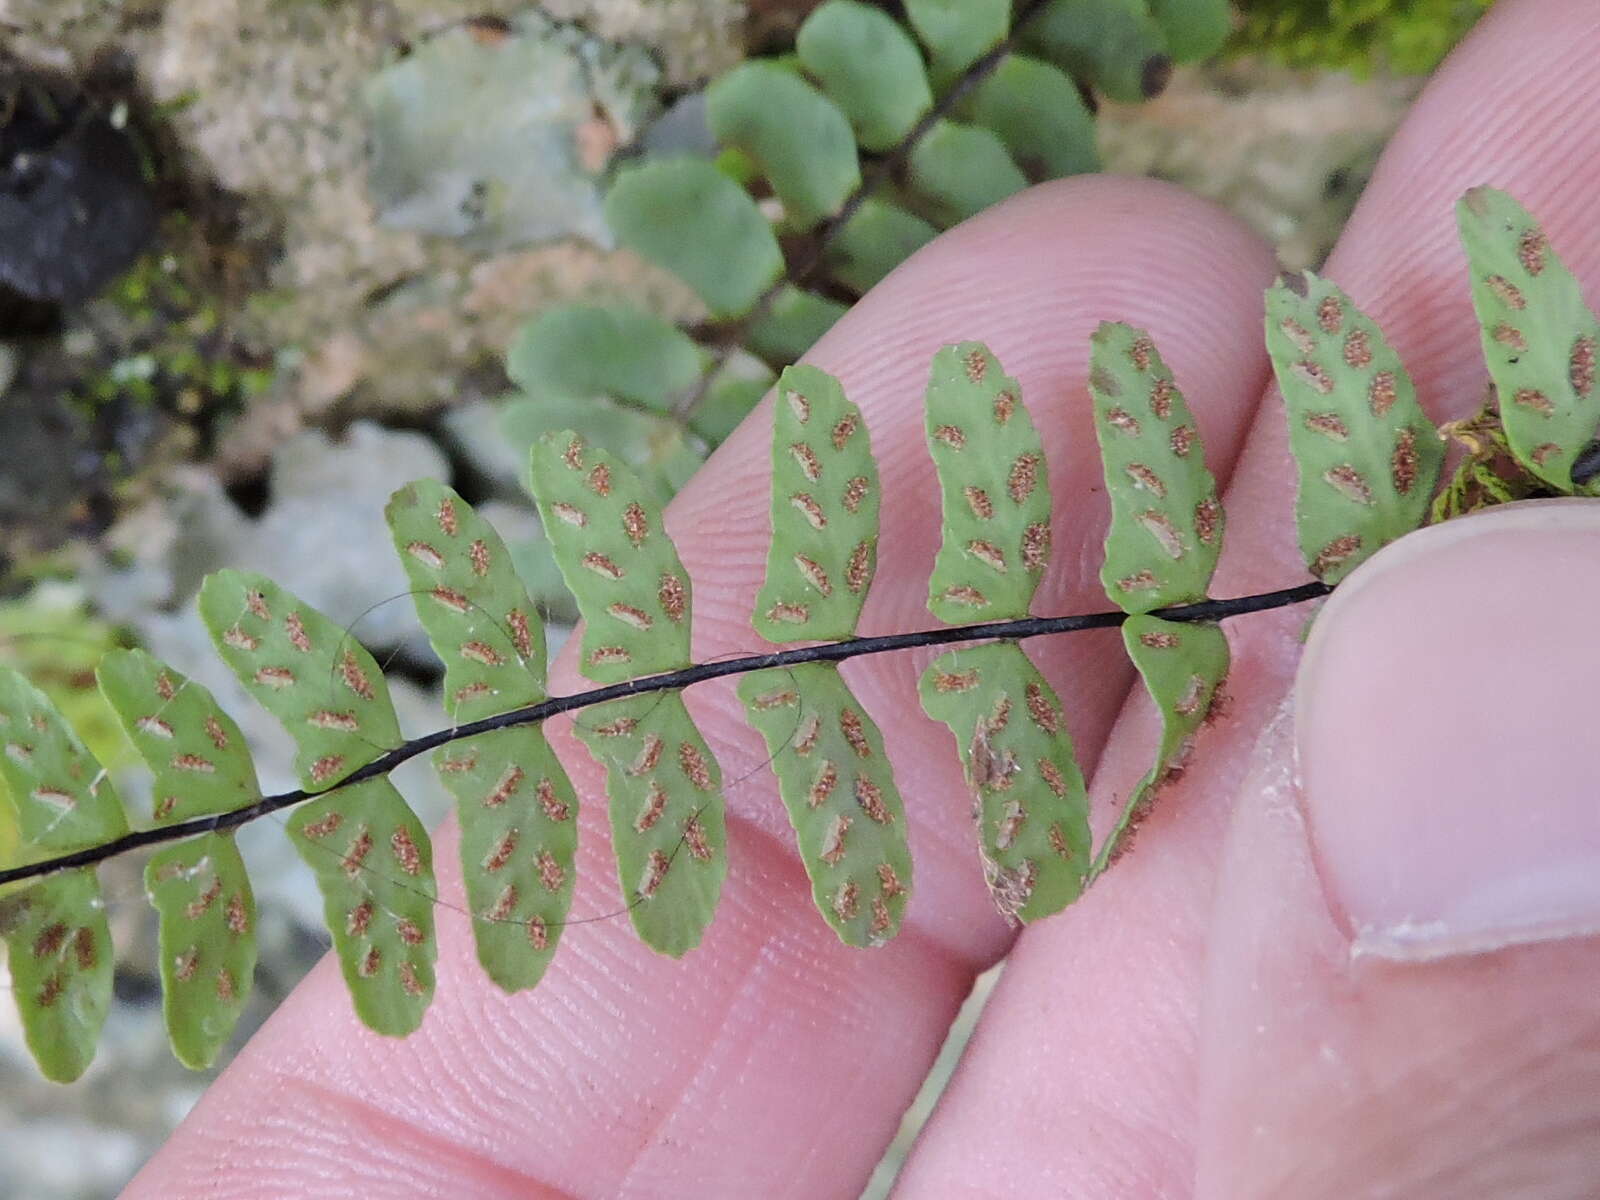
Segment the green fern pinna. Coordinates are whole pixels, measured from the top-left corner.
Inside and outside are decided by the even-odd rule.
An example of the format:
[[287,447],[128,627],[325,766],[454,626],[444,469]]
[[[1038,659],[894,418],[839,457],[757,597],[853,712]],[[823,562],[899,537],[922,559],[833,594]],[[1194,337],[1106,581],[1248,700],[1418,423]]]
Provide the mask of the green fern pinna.
[[[175,1053],[191,1067],[213,1062],[243,1008],[256,958],[254,898],[231,831],[266,813],[286,811],[288,834],[317,876],[336,953],[361,1020],[391,1036],[416,1029],[433,992],[436,894],[429,837],[387,777],[394,765],[427,751],[458,805],[465,890],[481,965],[508,992],[536,985],[556,951],[573,891],[579,798],[539,727],[547,716],[583,708],[579,736],[606,774],[618,884],[639,937],[667,955],[689,953],[714,917],[729,854],[717,757],[681,702],[685,686],[733,674],[750,722],[763,735],[820,914],[849,946],[874,947],[895,936],[914,891],[906,812],[874,720],[834,665],[845,658],[923,645],[949,646],[922,674],[922,707],[952,731],[975,811],[978,861],[1000,911],[1023,922],[1056,913],[1115,862],[1167,780],[1193,750],[1229,669],[1222,617],[1322,596],[1377,549],[1428,520],[1515,495],[1595,493],[1600,397],[1595,385],[1596,319],[1536,221],[1506,194],[1476,188],[1458,209],[1496,402],[1452,431],[1470,451],[1440,492],[1443,444],[1382,332],[1335,286],[1310,274],[1284,278],[1268,292],[1266,333],[1299,473],[1296,519],[1311,583],[1233,601],[1207,597],[1224,530],[1223,510],[1188,403],[1148,332],[1107,323],[1092,338],[1089,396],[1112,507],[1102,579],[1116,612],[1062,617],[1029,615],[1053,543],[1048,462],[1019,385],[980,343],[949,345],[934,357],[927,390],[926,441],[940,485],[944,535],[927,593],[936,628],[867,639],[854,634],[876,566],[880,488],[867,419],[831,377],[811,366],[787,368],[774,389],[770,557],[752,621],[771,653],[698,665],[690,660],[691,584],[648,489],[625,465],[567,432],[534,447],[530,486],[584,621],[577,658],[595,691],[549,698],[542,624],[496,532],[447,486],[420,480],[396,492],[387,514],[424,628],[444,665],[447,729],[403,742],[378,663],[342,629],[266,578],[227,570],[205,581],[199,607],[221,658],[296,741],[301,790],[264,798],[240,729],[202,686],[139,650],[110,653],[97,672],[102,692],[154,777],[154,813],[135,830],[104,769],[42,693],[13,671],[0,671],[0,769],[5,785],[0,920],[26,1040],[48,1078],[70,1081],[87,1067],[109,1005],[113,954],[95,865],[132,847],[158,845],[145,884],[159,915],[165,1013]],[[1096,847],[1061,700],[1019,646],[1021,638],[1116,624],[1163,724],[1150,769]]]

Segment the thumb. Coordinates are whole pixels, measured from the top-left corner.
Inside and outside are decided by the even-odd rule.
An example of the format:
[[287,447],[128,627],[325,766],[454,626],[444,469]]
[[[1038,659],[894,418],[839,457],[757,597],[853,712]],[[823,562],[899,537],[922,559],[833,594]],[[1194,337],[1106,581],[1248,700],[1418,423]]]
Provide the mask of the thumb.
[[1600,763],[1594,754],[1600,649],[1593,616],[1600,593],[1600,503],[1556,500],[1504,508],[1423,531],[1386,550],[1343,585],[1318,618],[1301,667],[1294,705],[1265,731],[1235,816],[1217,896],[1203,1015],[1200,1197],[1516,1196],[1569,1197],[1600,1195],[1600,938],[1600,802]]

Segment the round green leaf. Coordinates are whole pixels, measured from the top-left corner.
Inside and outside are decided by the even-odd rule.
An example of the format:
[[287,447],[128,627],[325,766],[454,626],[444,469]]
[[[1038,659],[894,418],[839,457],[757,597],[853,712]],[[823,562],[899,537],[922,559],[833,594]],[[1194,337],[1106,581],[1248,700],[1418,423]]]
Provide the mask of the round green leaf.
[[784,271],[783,257],[770,226],[748,194],[709,163],[699,159],[683,158],[649,161],[621,172],[607,196],[605,214],[620,243],[681,277],[697,292],[715,317],[731,318],[745,314]]
[[769,309],[749,327],[746,340],[751,349],[774,363],[788,363],[799,359],[848,310],[844,304],[786,284],[780,289]]
[[506,371],[513,382],[531,396],[583,399],[604,396],[647,409],[667,413],[678,395],[692,387],[700,370],[701,352],[691,338],[667,322],[633,307],[571,306],[551,308],[521,328],[507,354]]
[[930,59],[929,73],[937,90],[943,91],[970,65],[1001,42],[1009,31],[1012,6],[1010,0],[906,0],[905,7],[908,20],[928,51]]
[[802,64],[849,119],[863,148],[876,151],[886,150],[898,143],[930,108],[933,100],[922,58],[914,42],[898,22],[879,9],[851,0],[830,0],[814,11],[798,31],[796,48]]
[[875,197],[869,197],[840,229],[827,248],[827,264],[832,277],[858,293],[867,292],[914,252],[937,236],[937,229],[919,217]]
[[750,60],[721,77],[707,90],[707,116],[712,133],[721,143],[744,151],[757,165],[783,204],[789,225],[806,229],[837,212],[861,181],[854,136],[847,120],[834,103],[792,72],[768,62]]
[[1087,81],[1111,99],[1134,104],[1160,94],[1170,77],[1172,61],[1162,30],[1151,14],[1148,0],[1055,0],[1024,31],[1021,39],[1028,48],[1062,68],[1072,77]]
[[1036,181],[1099,170],[1094,121],[1076,85],[1063,72],[1048,63],[1014,54],[1007,57],[977,91],[970,109],[971,120],[995,132],[1015,160]]
[[1029,183],[998,137],[987,129],[940,120],[911,151],[907,166],[908,182],[914,192],[924,200],[934,220],[949,227],[1026,188]]

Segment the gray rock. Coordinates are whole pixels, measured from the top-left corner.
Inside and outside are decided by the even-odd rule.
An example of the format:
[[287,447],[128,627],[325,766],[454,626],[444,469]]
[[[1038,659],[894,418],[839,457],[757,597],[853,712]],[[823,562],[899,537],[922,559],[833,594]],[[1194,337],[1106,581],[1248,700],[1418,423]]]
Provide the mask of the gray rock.
[[601,212],[600,177],[616,147],[632,139],[641,121],[653,111],[658,69],[640,49],[611,46],[532,11],[509,19],[481,19],[444,30],[371,78],[363,92],[371,123],[371,160],[368,183],[381,223],[390,228],[453,237],[475,250],[491,252],[576,234],[605,247],[613,242]]

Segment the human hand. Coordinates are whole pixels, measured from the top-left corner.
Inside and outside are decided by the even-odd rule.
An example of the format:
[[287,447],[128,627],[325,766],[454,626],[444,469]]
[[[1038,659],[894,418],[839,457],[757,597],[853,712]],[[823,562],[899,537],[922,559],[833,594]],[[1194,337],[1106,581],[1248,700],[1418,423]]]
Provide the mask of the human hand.
[[[1139,846],[1070,910],[1017,936],[995,915],[976,866],[966,791],[947,737],[913,703],[920,658],[904,654],[849,663],[845,673],[881,725],[907,804],[918,885],[899,939],[873,953],[844,948],[817,916],[759,745],[727,683],[698,687],[687,696],[729,779],[730,879],[705,944],[681,964],[651,955],[620,919],[574,927],[540,988],[507,998],[477,968],[464,915],[441,910],[438,996],[420,1032],[393,1042],[359,1027],[334,964],[325,961],[267,1024],[128,1191],[130,1196],[850,1196],[872,1171],[976,972],[1011,954],[967,1056],[904,1171],[903,1196],[1587,1196],[1600,1189],[1600,942],[1580,936],[1600,926],[1600,828],[1583,714],[1600,653],[1586,617],[1600,588],[1600,504],[1569,502],[1503,510],[1409,537],[1348,582],[1323,610],[1301,664],[1300,609],[1232,621],[1232,704],[1142,832]],[[1193,405],[1230,519],[1216,595],[1272,590],[1304,578],[1292,524],[1293,470],[1261,340],[1261,293],[1273,275],[1270,251],[1218,210],[1159,183],[1093,178],[1036,188],[939,239],[868,296],[808,357],[839,376],[866,414],[887,495],[877,577],[863,633],[925,625],[925,582],[939,531],[919,412],[929,357],[946,341],[984,339],[1022,383],[1051,457],[1057,519],[1054,563],[1035,610],[1061,614],[1105,607],[1097,576],[1104,504],[1085,388],[1090,331],[1105,318],[1149,327]],[[1386,329],[1435,419],[1468,415],[1485,379],[1451,210],[1459,193],[1480,182],[1508,189],[1540,216],[1578,277],[1599,284],[1600,16],[1591,0],[1503,0],[1433,82],[1395,139],[1325,271]],[[672,507],[669,524],[696,585],[696,660],[752,648],[747,616],[765,563],[768,425],[758,416],[736,434]],[[1098,829],[1147,766],[1158,728],[1112,633],[1032,642],[1028,649],[1062,696],[1092,785]],[[616,909],[599,774],[564,726],[552,731],[585,805],[576,916]],[[437,844],[442,889],[460,905],[453,832]],[[1298,710],[1284,707],[1299,664]]]

